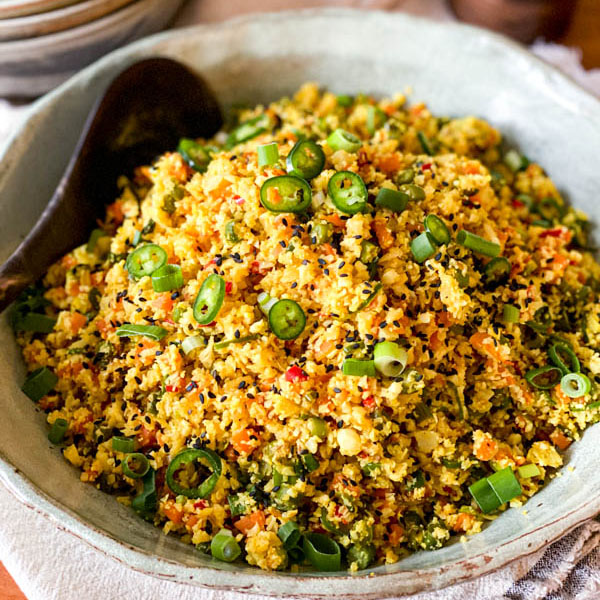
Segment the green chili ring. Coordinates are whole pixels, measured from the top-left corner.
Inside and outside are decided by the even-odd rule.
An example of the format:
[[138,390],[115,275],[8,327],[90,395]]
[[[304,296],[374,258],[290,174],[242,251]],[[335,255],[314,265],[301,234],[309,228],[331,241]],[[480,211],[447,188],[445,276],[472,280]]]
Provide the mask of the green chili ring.
[[294,146],[287,157],[286,161],[286,165],[288,173],[306,180],[312,179],[321,173],[325,164],[325,155],[320,145],[311,140],[300,140]]
[[546,390],[554,388],[561,381],[562,373],[558,367],[547,365],[546,366],[530,370],[525,375],[526,380],[535,388]]
[[[121,464],[124,475],[133,479],[142,478],[147,474],[150,468],[149,462],[146,456],[140,453],[128,453],[123,459]],[[131,468],[130,463],[133,459],[139,463],[139,468]]]
[[284,299],[276,302],[270,309],[268,315],[269,327],[278,339],[289,340],[297,338],[304,330],[306,323],[306,316],[299,304],[292,300],[288,299]]
[[193,310],[193,314],[196,321],[202,325],[206,325],[210,323],[214,320],[222,306],[225,295],[225,281],[220,275],[213,273],[206,278],[202,284],[195,300]]
[[167,263],[167,254],[165,250],[156,244],[147,244],[138,248],[129,254],[126,261],[126,268],[132,278],[137,280],[145,276],[150,276],[155,271]]
[[367,205],[368,193],[363,180],[359,175],[351,171],[339,171],[330,178],[328,184],[328,193],[333,203],[337,209],[346,214],[356,214],[363,211]]
[[282,175],[267,179],[262,185],[260,191],[260,200],[262,205],[271,212],[278,213],[284,212],[293,213],[303,213],[311,204],[312,194],[310,185],[303,179],[294,175]]
[[[195,499],[202,499],[207,497],[214,489],[222,473],[222,465],[220,457],[214,452],[208,449],[199,449],[189,448],[181,451],[171,460],[166,472],[166,482],[168,487],[177,495],[181,495]],[[204,459],[209,465],[212,471],[211,475],[197,487],[193,488],[185,488],[175,481],[175,473],[181,467],[189,463],[202,459]]]

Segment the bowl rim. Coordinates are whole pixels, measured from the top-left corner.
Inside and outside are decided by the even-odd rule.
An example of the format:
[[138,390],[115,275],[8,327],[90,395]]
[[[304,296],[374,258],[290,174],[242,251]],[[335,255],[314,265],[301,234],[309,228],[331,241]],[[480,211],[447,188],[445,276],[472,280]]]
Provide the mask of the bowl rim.
[[[276,595],[281,593],[282,582],[297,583],[296,588],[286,590],[286,595],[293,598],[326,598],[333,594],[344,599],[382,598],[442,588],[494,572],[516,560],[529,556],[573,529],[600,511],[600,498],[591,498],[573,510],[545,524],[497,546],[490,552],[481,552],[446,563],[441,566],[384,573],[378,572],[353,575],[328,575],[311,573],[299,576],[291,574],[269,574],[256,569],[256,573],[244,573],[243,583],[238,582],[239,574],[203,565],[192,566],[157,556],[148,551],[133,546],[92,525],[37,488],[28,477],[13,466],[0,450],[0,480],[24,504],[55,523],[59,528],[81,539],[95,549],[137,571],[153,576],[188,585],[220,590]],[[127,45],[96,61],[32,104],[20,125],[0,150],[0,184],[3,175],[10,167],[9,159],[25,143],[28,131],[35,126],[35,118],[64,93],[83,84],[96,75],[118,69],[127,59],[144,55],[158,43],[191,35],[198,35],[252,22],[276,22],[290,19],[328,17],[333,19],[350,15],[359,20],[367,11],[351,8],[313,8],[298,10],[244,15],[216,23],[194,25],[152,35]],[[572,96],[564,102],[580,101],[588,116],[600,121],[600,101],[571,78],[535,56],[519,44],[500,35],[467,24],[442,22],[406,14],[381,11],[368,11],[383,18],[416,26],[456,28],[468,35],[484,36],[492,43],[531,65],[566,88]],[[368,584],[372,581],[378,581],[386,586]]]

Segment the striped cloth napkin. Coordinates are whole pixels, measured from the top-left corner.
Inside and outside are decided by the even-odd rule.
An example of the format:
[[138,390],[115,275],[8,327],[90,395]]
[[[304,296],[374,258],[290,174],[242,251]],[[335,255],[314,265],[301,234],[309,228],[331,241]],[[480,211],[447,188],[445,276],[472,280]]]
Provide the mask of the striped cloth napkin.
[[[268,600],[264,597],[226,592],[213,592],[153,578],[134,571],[101,554],[33,510],[23,505],[0,483],[0,513],[2,520],[0,531],[0,558],[29,600],[103,600],[126,597],[130,600],[152,600],[156,598],[187,600]],[[439,591],[413,595],[411,600],[586,600],[600,597],[600,521],[590,520],[545,549],[517,561],[489,575]],[[305,0],[260,0],[250,3],[245,0],[190,0],[175,25],[187,25],[198,22],[216,21],[244,12],[324,5],[349,5],[370,8],[400,9],[410,13],[442,19],[453,19],[443,0]],[[582,68],[578,51],[538,41],[531,49],[540,57],[554,64],[600,97],[600,70],[586,71]],[[25,106],[14,106],[0,99],[0,146],[16,128],[24,113]]]

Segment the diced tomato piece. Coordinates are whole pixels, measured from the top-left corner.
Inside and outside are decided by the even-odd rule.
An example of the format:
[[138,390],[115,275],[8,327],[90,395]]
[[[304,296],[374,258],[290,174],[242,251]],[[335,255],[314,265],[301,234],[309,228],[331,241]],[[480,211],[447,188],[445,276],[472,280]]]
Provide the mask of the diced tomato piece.
[[233,285],[231,281],[226,281],[225,288],[225,294],[228,295],[231,293]]
[[285,378],[287,382],[303,381],[307,381],[308,377],[299,366],[294,365],[287,370],[285,374]]

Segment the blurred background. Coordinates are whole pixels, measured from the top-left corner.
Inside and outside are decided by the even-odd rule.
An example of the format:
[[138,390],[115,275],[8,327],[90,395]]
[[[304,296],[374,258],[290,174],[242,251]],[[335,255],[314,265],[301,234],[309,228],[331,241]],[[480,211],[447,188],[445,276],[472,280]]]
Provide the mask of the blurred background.
[[[43,94],[89,63],[116,48],[141,37],[169,27],[178,27],[196,23],[220,21],[233,16],[254,12],[326,6],[403,11],[442,20],[460,20],[502,32],[527,45],[537,41],[536,50],[551,60],[565,61],[578,64],[581,58],[584,68],[600,67],[600,0],[256,0],[252,2],[245,0],[0,0],[0,97],[23,101]],[[552,42],[576,48],[576,53],[556,54],[557,48],[543,43]]]

